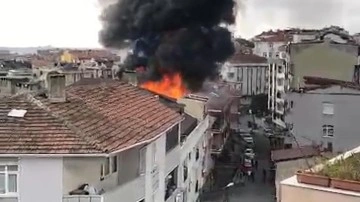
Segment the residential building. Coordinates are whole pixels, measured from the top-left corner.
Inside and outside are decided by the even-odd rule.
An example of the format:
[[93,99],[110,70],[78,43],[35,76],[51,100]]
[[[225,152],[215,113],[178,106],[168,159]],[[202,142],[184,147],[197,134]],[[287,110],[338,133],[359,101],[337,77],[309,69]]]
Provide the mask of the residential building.
[[226,62],[224,64],[221,69],[221,75],[223,80],[230,84],[237,86],[239,91],[240,91],[242,96],[249,96],[261,94],[268,94],[267,83],[267,72],[269,66],[267,62],[267,58],[262,57],[252,54],[244,54],[238,53],[233,56]]
[[97,49],[92,49],[88,50],[65,50],[60,57],[60,61],[58,62],[65,63],[81,63],[88,62],[92,60],[97,60],[95,61],[102,60],[116,61],[120,60],[120,58],[114,54],[107,50]]
[[285,113],[285,122],[291,126],[292,134],[296,137],[297,141],[300,145],[306,145],[313,144],[321,146],[324,149],[335,152],[342,152],[350,149],[360,144],[360,137],[358,136],[357,121],[360,117],[360,111],[358,112],[357,104],[360,100],[360,86],[351,82],[329,79],[313,77],[305,77],[304,79],[306,86],[299,91],[289,92],[286,98],[287,99],[284,111]]
[[333,39],[325,37],[321,40],[296,43],[291,43],[285,48],[286,54],[281,60],[274,60],[270,61],[269,78],[269,108],[272,112],[273,122],[280,127],[287,128],[285,121],[285,119],[288,109],[294,103],[288,100],[288,96],[291,94],[293,95],[299,92],[305,87],[304,78],[307,76],[311,76],[335,79],[345,81],[353,81],[358,82],[358,47],[352,43],[348,42],[344,43],[334,42]]
[[287,72],[288,68],[287,64],[285,60],[278,59],[276,60],[271,60],[269,65],[268,74],[268,108],[271,112],[272,119],[274,123],[285,128],[285,118],[284,114],[285,114],[284,110],[286,98],[286,92],[288,92],[290,88],[289,82],[291,77]]
[[17,201],[28,202],[74,202],[82,201],[86,202],[141,201],[158,202],[165,201],[167,175],[174,170],[173,166],[178,164],[178,159],[173,159],[173,151],[180,147],[171,142],[179,136],[179,125],[183,119],[181,114],[161,103],[158,98],[150,93],[133,86],[117,81],[112,81],[96,83],[78,82],[65,88],[65,75],[55,72],[48,76],[48,89],[45,94],[25,93],[0,99],[1,123],[0,140],[4,142],[0,148],[0,166],[2,174],[0,188],[0,201],[13,202]]
[[316,41],[297,43],[290,44],[288,49],[289,59],[289,72],[293,77],[291,87],[298,90],[303,84],[303,76],[314,76],[348,81],[352,81],[354,76],[354,71],[355,67],[358,63],[358,57],[359,53],[358,46],[351,43],[337,43],[328,38],[321,41]]
[[[279,201],[284,202],[304,202],[302,201],[313,202],[323,201],[332,202],[358,202],[360,199],[360,192],[353,190],[346,190],[344,186],[338,185],[332,182],[333,179],[328,180],[330,181],[329,186],[321,186],[312,184],[303,183],[298,180],[296,175],[281,181],[280,185]],[[332,165],[341,159],[346,160],[354,154],[358,154],[360,151],[360,147],[357,147],[326,162],[325,163],[329,165]],[[324,166],[324,162],[312,168],[315,172],[321,170]],[[358,184],[358,181],[355,181],[355,184]],[[350,186],[346,187],[349,188]]]
[[275,182],[277,201],[281,198],[279,197],[280,191],[279,192],[280,182],[292,176],[299,170],[305,170],[310,168],[318,164],[321,160],[321,153],[318,148],[311,146],[305,146],[301,147],[296,147],[288,149],[284,149],[276,150],[271,151],[271,160],[274,165],[274,173],[269,173],[275,175]]
[[254,37],[252,40],[255,46],[253,50],[253,53],[259,56],[265,57],[268,58],[273,58],[275,59],[280,57],[280,53],[279,48],[280,47],[287,44],[287,43],[292,41],[292,35],[290,34],[285,30],[271,30],[267,32],[264,32]]

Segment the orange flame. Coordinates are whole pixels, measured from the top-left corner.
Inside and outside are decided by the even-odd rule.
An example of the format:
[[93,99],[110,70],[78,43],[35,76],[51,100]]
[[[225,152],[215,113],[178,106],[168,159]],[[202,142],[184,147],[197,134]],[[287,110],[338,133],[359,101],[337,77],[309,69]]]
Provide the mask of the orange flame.
[[163,78],[159,81],[148,81],[141,85],[141,87],[148,90],[158,94],[166,96],[172,98],[178,99],[184,96],[186,92],[186,88],[183,82],[180,74],[176,73],[177,74],[169,74],[163,75]]

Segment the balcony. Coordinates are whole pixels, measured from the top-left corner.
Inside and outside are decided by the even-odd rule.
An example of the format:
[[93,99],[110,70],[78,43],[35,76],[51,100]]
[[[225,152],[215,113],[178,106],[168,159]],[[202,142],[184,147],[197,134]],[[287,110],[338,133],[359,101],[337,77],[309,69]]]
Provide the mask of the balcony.
[[102,202],[103,200],[103,196],[99,195],[65,195],[67,196],[63,196],[63,198],[62,202]]
[[223,132],[226,127],[226,122],[222,119],[224,118],[217,118],[213,124],[212,123],[211,129],[212,133],[217,134],[219,134]]
[[281,115],[284,114],[284,102],[277,102],[276,105],[276,113],[281,114]]

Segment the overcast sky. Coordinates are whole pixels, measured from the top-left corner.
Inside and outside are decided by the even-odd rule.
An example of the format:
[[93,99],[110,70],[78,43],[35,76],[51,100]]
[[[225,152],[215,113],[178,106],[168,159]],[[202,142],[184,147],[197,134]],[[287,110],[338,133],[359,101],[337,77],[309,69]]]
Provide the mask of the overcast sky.
[[[97,0],[0,0],[0,6],[1,10],[0,15],[0,21],[2,28],[0,32],[0,46],[44,46],[49,45],[61,47],[99,47],[98,40],[98,31],[102,28],[98,18],[101,8]],[[245,37],[249,37],[262,31],[272,28],[301,27],[312,27],[314,28],[334,24],[343,26],[351,32],[360,32],[360,13],[360,1],[356,0],[243,0],[245,6],[240,10],[242,14],[238,16],[237,29],[237,34]],[[102,1],[113,1],[111,0],[99,0]]]

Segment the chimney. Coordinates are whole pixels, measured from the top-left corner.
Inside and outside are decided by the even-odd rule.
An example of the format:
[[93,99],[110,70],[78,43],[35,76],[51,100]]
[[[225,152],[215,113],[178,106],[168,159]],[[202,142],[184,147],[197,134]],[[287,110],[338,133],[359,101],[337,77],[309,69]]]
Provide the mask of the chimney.
[[135,86],[139,85],[138,84],[138,79],[136,71],[126,70],[124,72],[123,71],[122,80],[126,82]]
[[64,74],[58,73],[50,73],[48,76],[48,98],[51,103],[54,103],[65,102],[66,100],[65,88],[66,84],[66,78]]

